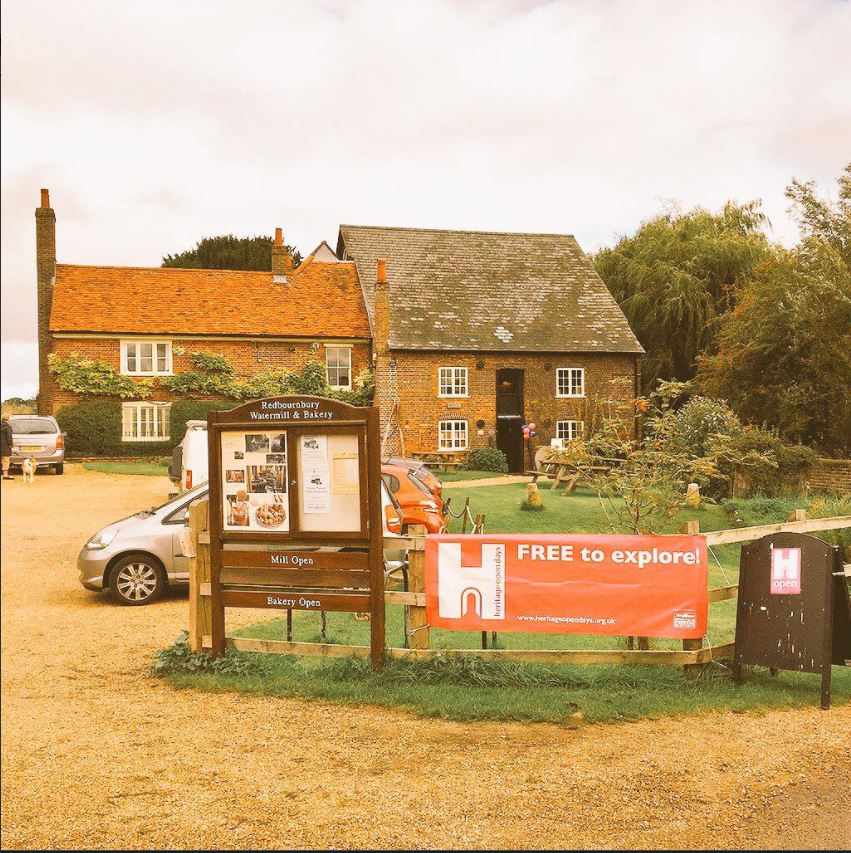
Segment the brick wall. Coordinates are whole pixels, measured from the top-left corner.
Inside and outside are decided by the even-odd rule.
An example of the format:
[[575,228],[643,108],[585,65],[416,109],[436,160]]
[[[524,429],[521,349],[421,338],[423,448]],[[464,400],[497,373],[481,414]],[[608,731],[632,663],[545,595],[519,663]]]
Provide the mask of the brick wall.
[[809,490],[813,492],[820,492],[846,494],[851,493],[851,459],[831,459],[821,458],[807,476]]
[[[623,418],[626,430],[632,428],[632,408],[630,404],[634,397],[634,357],[630,355],[602,354],[566,355],[558,354],[458,353],[426,353],[393,351],[390,356],[395,360],[399,401],[399,419],[404,436],[404,452],[433,451],[438,449],[438,422],[445,419],[468,420],[469,450],[496,445],[496,370],[506,368],[524,369],[524,411],[526,421],[534,420],[538,427],[537,445],[547,444],[554,437],[558,420],[580,420],[588,429],[603,411]],[[438,393],[438,368],[451,366],[468,368],[469,398],[439,398]],[[556,372],[558,367],[580,367],[585,369],[585,397],[577,399],[556,397]],[[602,401],[617,401],[613,406]]]
[[[273,368],[300,370],[311,360],[325,361],[324,345],[314,348],[310,342],[246,341],[228,341],[196,339],[164,338],[173,341],[173,369],[175,374],[192,368],[190,357],[193,352],[201,350],[216,352],[228,359],[240,377],[246,378],[258,372]],[[116,369],[120,369],[120,339],[81,338],[53,338],[52,351],[63,357],[75,353],[82,357],[104,361]],[[50,374],[45,378],[46,398],[50,401],[50,409],[44,413],[55,413],[61,406],[77,402],[79,397],[59,388]],[[352,380],[363,369],[370,366],[371,353],[369,341],[364,341],[352,345]],[[157,401],[169,402],[179,398],[165,389],[156,389],[152,398]]]

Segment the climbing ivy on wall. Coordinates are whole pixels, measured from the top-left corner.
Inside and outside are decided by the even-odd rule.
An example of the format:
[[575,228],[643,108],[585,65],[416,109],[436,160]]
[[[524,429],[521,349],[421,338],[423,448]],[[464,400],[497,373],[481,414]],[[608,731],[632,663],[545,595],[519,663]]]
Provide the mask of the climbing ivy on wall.
[[195,351],[190,356],[192,369],[170,376],[154,379],[136,379],[123,375],[104,362],[81,358],[77,353],[64,358],[53,354],[49,356],[49,368],[61,389],[85,396],[101,396],[140,399],[150,399],[156,387],[161,387],[180,397],[191,399],[215,397],[239,401],[291,394],[303,394],[328,397],[357,405],[370,405],[374,395],[374,377],[367,368],[356,377],[353,391],[337,391],[327,385],[325,367],[319,361],[309,361],[301,371],[272,368],[257,373],[246,379],[239,378],[233,366],[224,355],[208,351]]
[[84,396],[104,396],[139,399],[149,399],[154,391],[152,381],[144,379],[139,380],[123,375],[104,361],[83,358],[75,353],[62,357],[54,353],[48,356],[48,368],[61,389]]

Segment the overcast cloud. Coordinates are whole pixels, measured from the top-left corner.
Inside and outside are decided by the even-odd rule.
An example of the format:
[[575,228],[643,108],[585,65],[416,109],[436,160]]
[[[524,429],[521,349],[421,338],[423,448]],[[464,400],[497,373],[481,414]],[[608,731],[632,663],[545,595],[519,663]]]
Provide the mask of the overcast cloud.
[[50,187],[60,262],[158,265],[163,255],[188,248],[204,235],[272,233],[276,225],[304,252],[326,238],[333,245],[340,222],[573,233],[587,251],[611,242],[670,201],[716,208],[728,199],[762,198],[778,241],[796,237],[782,192],[791,176],[817,180],[828,191],[851,154],[851,4],[837,0],[669,2],[660,0],[410,2],[369,0],[313,2],[28,2],[5,0],[2,15],[2,397],[36,392],[34,211],[41,187]]

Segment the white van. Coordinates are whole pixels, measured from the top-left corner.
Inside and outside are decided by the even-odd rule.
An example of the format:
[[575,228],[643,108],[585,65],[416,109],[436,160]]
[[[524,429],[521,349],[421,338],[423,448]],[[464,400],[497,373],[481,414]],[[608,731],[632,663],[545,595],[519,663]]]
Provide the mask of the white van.
[[186,425],[186,431],[182,440],[174,449],[171,463],[169,467],[169,478],[177,485],[181,493],[194,488],[208,481],[208,461],[207,422],[203,420],[187,420]]

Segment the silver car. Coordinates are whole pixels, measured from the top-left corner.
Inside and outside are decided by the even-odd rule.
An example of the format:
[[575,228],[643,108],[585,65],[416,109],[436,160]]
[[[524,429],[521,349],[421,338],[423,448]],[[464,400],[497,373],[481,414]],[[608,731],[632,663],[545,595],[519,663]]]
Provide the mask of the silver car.
[[64,473],[65,437],[53,416],[26,415],[10,415],[9,422],[13,436],[11,459],[11,466],[21,466],[25,458],[34,458],[37,467],[52,467],[57,475]]
[[143,605],[157,601],[168,586],[189,584],[189,558],[183,555],[181,536],[191,502],[207,496],[207,486],[204,484],[159,506],[138,512],[131,516],[104,527],[87,542],[79,553],[77,561],[80,582],[87,589],[100,591],[108,588],[119,603],[126,605]]
[[[98,591],[109,589],[120,604],[135,606],[154,603],[169,586],[189,585],[189,558],[183,555],[183,537],[189,506],[194,500],[208,497],[208,487],[205,483],[156,507],[141,511],[105,527],[92,536],[80,551],[77,560],[80,582],[87,590]],[[402,510],[382,482],[384,538],[398,537],[402,522]],[[405,559],[404,547],[385,549],[385,572],[400,571]]]

